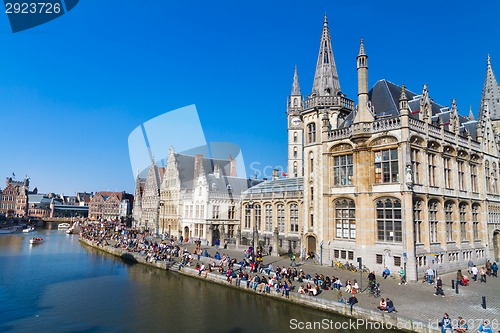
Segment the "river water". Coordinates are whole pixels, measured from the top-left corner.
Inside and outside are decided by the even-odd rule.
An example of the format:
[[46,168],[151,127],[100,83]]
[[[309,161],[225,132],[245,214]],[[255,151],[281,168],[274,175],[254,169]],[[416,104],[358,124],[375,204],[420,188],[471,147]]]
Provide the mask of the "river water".
[[[211,332],[215,333],[278,332],[314,331],[297,328],[322,327],[324,332],[373,332],[365,326],[347,329],[335,329],[343,322],[347,325],[346,320],[326,313],[240,291],[162,270],[124,262],[120,259],[80,244],[77,235],[68,235],[63,231],[41,230],[27,234],[0,235],[0,332],[76,332],[80,333],[103,332]],[[44,237],[44,244],[29,245],[31,237]]]

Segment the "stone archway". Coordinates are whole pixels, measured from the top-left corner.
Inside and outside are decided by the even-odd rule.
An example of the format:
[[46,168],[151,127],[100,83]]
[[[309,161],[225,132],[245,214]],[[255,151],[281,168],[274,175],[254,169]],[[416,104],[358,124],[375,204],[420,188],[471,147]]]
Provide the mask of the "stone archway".
[[494,261],[499,262],[500,260],[500,248],[499,250],[500,244],[500,230],[495,230],[493,233],[493,243],[494,257]]
[[190,235],[189,231],[189,227],[187,226],[185,226],[184,229],[184,239],[185,241],[189,239]]
[[306,248],[307,254],[308,257],[309,255],[310,254],[316,254],[316,242],[317,244],[316,237],[314,236],[307,236],[306,241],[307,239],[306,245],[307,243],[307,250]]

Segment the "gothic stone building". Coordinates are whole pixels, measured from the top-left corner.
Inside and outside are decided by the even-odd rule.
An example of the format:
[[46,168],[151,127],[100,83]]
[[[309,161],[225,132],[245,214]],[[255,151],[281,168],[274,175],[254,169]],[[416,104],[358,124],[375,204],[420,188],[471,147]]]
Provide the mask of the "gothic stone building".
[[[312,93],[305,98],[301,94],[296,70],[287,112],[288,126],[288,176],[303,179],[303,209],[299,210],[304,224],[299,226],[301,246],[321,257],[324,264],[334,260],[353,261],[360,257],[371,270],[381,271],[386,265],[394,272],[405,265],[409,280],[415,280],[430,266],[445,272],[463,268],[469,258],[479,265],[489,258],[499,260],[500,207],[498,134],[493,131],[500,119],[500,90],[493,73],[489,56],[487,63],[487,74],[477,121],[470,112],[467,117],[459,115],[457,102],[453,99],[449,108],[431,100],[429,87],[425,85],[419,95],[386,80],[378,81],[372,89],[368,90],[368,58],[362,39],[356,60],[358,77],[357,105],[341,91],[327,20],[325,15]],[[274,211],[283,199],[279,198],[269,202]],[[280,212],[276,211],[274,221],[279,221]]]
[[136,198],[141,198],[134,203],[134,225],[140,227],[148,227],[158,234],[164,234],[172,237],[195,238],[213,244],[217,238],[222,241],[236,242],[238,228],[240,223],[240,211],[239,206],[241,193],[258,182],[246,178],[236,177],[236,161],[231,158],[227,160],[205,158],[201,155],[192,156],[176,154],[171,147],[165,168],[159,168],[152,163],[146,180],[142,180],[138,177],[136,181]]

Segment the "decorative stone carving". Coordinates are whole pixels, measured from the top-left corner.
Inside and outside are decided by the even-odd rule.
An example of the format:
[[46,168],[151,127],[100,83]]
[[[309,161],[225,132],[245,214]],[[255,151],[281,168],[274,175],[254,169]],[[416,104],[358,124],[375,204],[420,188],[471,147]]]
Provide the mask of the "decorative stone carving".
[[396,143],[399,141],[395,138],[390,136],[385,136],[383,137],[382,137],[375,139],[371,142],[371,146],[385,145],[395,143]]

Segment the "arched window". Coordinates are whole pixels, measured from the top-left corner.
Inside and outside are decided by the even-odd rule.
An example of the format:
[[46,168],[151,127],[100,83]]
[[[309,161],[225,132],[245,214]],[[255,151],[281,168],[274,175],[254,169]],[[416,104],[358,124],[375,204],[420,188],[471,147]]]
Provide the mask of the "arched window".
[[467,239],[467,221],[466,223],[467,204],[463,203],[462,202],[459,206],[459,210],[460,230],[460,237],[461,241],[466,241]]
[[256,205],[254,206],[255,212],[254,218],[255,224],[258,230],[262,229],[261,228],[261,207],[260,205]]
[[356,233],[355,210],[355,204],[353,200],[347,199],[340,199],[335,201],[334,205],[335,209],[335,218],[336,234],[336,238],[352,239],[356,239]]
[[472,207],[472,220],[473,234],[473,238],[474,240],[479,239],[479,222],[478,218],[479,212],[479,205],[477,204],[473,204]]
[[271,204],[267,204],[265,207],[265,230],[268,231],[272,231],[272,206]]
[[277,207],[277,216],[278,228],[279,232],[284,232],[285,230],[285,211],[284,206],[283,204],[279,204]]
[[498,194],[498,179],[497,168],[496,163],[493,163],[493,169],[492,178],[493,176],[492,183],[492,192],[496,194]]
[[298,209],[298,205],[294,203],[290,205],[290,231],[293,232],[298,232],[298,216],[299,218]]
[[437,217],[438,207],[438,202],[434,200],[429,202],[428,206],[429,220],[430,241],[432,243],[436,243],[437,241],[437,235],[438,221]]
[[245,207],[245,227],[246,229],[250,229],[251,227],[251,209],[249,204],[248,203]]
[[415,243],[421,243],[423,242],[422,235],[422,201],[420,200],[416,200],[413,204],[413,213],[414,229],[414,233]]
[[450,200],[445,203],[445,213],[446,233],[446,241],[453,241],[453,204]]
[[311,123],[307,125],[308,135],[308,143],[314,143],[316,140],[316,125],[315,123]]
[[378,200],[376,203],[377,219],[377,233],[379,241],[392,242],[402,242],[402,235],[401,202],[396,199],[388,198],[386,199]]
[[493,192],[492,185],[493,185],[490,178],[490,170],[489,161],[486,160],[485,163],[485,167],[484,165],[485,171],[486,188],[486,192],[489,193]]

